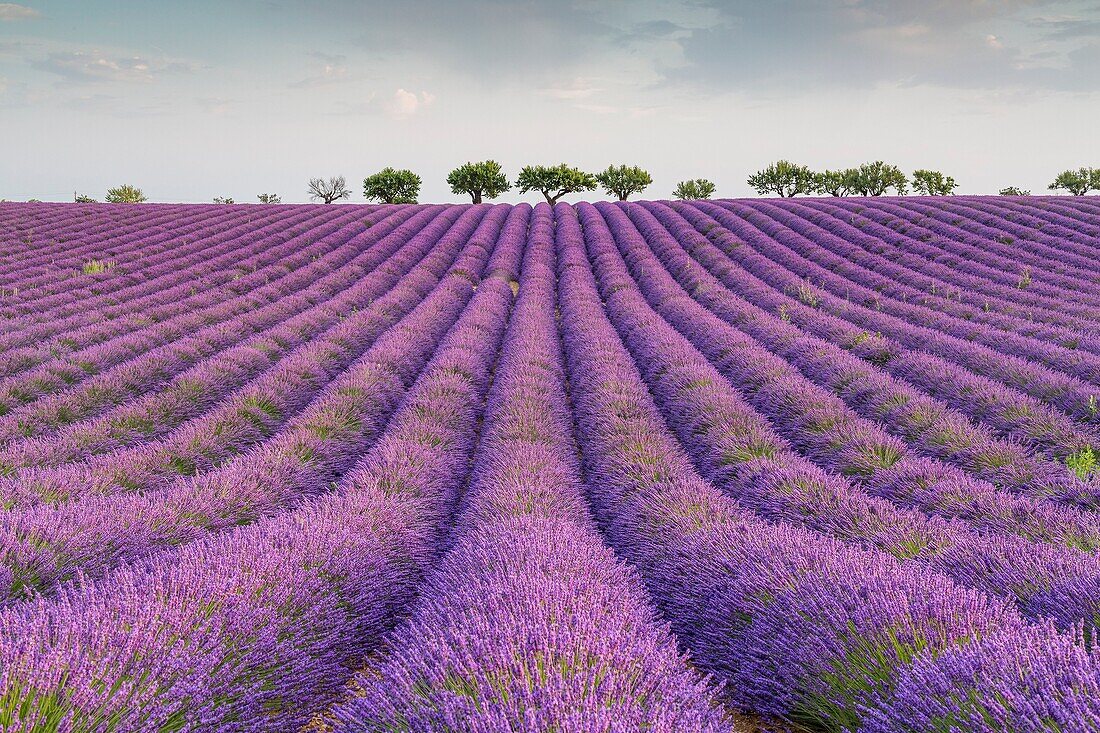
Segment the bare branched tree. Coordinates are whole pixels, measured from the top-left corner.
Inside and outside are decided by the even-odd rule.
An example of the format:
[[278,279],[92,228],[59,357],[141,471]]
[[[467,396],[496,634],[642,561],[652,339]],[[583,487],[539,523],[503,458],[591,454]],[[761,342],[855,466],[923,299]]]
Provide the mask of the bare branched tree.
[[330,204],[337,200],[350,198],[351,192],[346,185],[345,176],[334,176],[327,180],[320,178],[311,178],[309,184],[309,195],[312,200],[319,200],[326,204]]

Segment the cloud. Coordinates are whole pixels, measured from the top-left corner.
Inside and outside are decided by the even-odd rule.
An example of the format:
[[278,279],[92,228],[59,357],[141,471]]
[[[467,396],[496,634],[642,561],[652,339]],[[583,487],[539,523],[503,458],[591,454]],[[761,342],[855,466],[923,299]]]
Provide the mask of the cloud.
[[11,3],[0,3],[0,22],[6,22],[24,20],[34,18],[40,15],[38,11],[28,7]]
[[431,105],[435,99],[435,95],[422,91],[419,95],[399,87],[394,93],[391,98],[384,103],[383,108],[391,117],[402,118],[412,116],[423,108]]
[[346,63],[347,57],[341,54],[329,54],[322,52],[310,52],[309,56],[321,62],[315,74],[293,82],[288,85],[293,88],[313,88],[352,80],[348,72]]
[[89,51],[71,51],[53,52],[44,57],[30,62],[33,68],[58,75],[68,81],[76,83],[99,82],[149,82],[159,75],[168,74],[189,73],[195,70],[195,65],[186,62],[165,60],[155,60],[140,56],[113,56],[93,50]]

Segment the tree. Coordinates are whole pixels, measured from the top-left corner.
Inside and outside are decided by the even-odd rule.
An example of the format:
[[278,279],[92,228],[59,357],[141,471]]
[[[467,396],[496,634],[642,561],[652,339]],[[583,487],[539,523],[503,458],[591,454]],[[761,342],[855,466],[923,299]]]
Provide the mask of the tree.
[[390,166],[381,171],[364,179],[363,186],[365,197],[369,200],[377,200],[387,204],[416,204],[422,182],[420,176],[407,169],[396,170]]
[[674,198],[685,200],[698,200],[709,199],[714,193],[716,189],[715,184],[706,179],[692,179],[679,182],[673,193]]
[[1072,195],[1079,196],[1084,195],[1090,190],[1100,190],[1100,169],[1082,167],[1076,170],[1066,170],[1059,174],[1053,183],[1047,187],[1051,190],[1068,190]]
[[281,198],[278,194],[262,193],[257,196],[260,203],[265,204],[281,204]]
[[849,196],[857,190],[859,174],[858,169],[850,168],[842,170],[826,170],[820,173],[815,173],[813,189],[815,193],[826,194],[836,197]]
[[218,204],[234,204],[234,199],[231,197],[214,197],[213,203]]
[[451,187],[453,194],[470,194],[473,204],[481,204],[483,198],[493,199],[511,188],[500,164],[493,160],[488,160],[476,163],[469,162],[451,171],[447,178],[447,182]]
[[941,172],[922,169],[914,170],[912,175],[914,192],[919,195],[935,196],[952,195],[954,190],[958,185],[952,177],[944,176]]
[[898,195],[905,195],[909,181],[899,167],[887,164],[881,161],[861,165],[857,170],[857,174],[853,182],[855,187],[854,191],[863,196],[880,196],[890,188],[894,188]]
[[309,195],[312,200],[319,200],[326,204],[330,204],[337,200],[350,198],[351,192],[346,185],[346,180],[344,176],[334,176],[327,180],[320,178],[311,178],[309,182]]
[[130,185],[125,184],[117,187],[108,189],[107,193],[105,197],[105,201],[111,203],[141,203],[147,201],[147,198],[140,189]]
[[1005,196],[1030,196],[1031,194],[1030,190],[1024,190],[1014,186],[1010,186],[1000,190],[998,195]]
[[525,166],[517,178],[516,185],[523,194],[535,189],[543,194],[548,204],[553,205],[566,194],[596,189],[597,181],[594,175],[563,163],[556,166]]
[[747,182],[761,195],[774,193],[782,197],[792,197],[798,194],[809,193],[813,191],[815,186],[815,177],[813,173],[807,166],[797,164],[782,159],[749,177]]
[[98,201],[96,199],[90,196],[83,194],[79,194],[74,191],[74,202],[79,203],[95,203]]
[[629,196],[642,191],[652,183],[652,178],[647,171],[636,166],[618,165],[620,166],[611,166],[595,176],[596,180],[601,184],[608,195],[615,195],[621,201],[625,201]]

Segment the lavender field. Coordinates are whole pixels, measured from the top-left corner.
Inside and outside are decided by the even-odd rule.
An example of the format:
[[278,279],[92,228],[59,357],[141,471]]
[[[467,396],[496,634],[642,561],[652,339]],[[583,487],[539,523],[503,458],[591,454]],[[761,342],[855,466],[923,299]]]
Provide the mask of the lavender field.
[[1094,649],[1100,610],[1100,197],[939,196],[507,205],[218,205],[0,204],[0,731],[665,731],[1070,732],[1100,730],[1100,666]]

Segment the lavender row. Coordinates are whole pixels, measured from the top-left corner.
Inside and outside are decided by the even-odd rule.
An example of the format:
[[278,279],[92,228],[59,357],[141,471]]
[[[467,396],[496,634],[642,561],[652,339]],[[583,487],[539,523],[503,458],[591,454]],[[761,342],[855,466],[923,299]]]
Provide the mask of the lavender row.
[[[125,225],[111,215],[97,216],[72,216],[49,219],[40,214],[35,217],[33,230],[29,230],[19,242],[27,247],[19,256],[18,262],[20,266],[0,275],[0,283],[13,297],[12,288],[19,288],[21,292],[33,290],[39,285],[54,283],[59,271],[77,268],[87,259],[109,257],[121,262],[147,255],[145,249],[139,246],[148,234],[167,225],[186,233],[197,230],[211,215],[183,206],[176,206],[151,216],[149,212],[134,212]],[[217,219],[225,220],[234,217],[234,212],[222,211]],[[154,254],[168,247],[155,242],[151,245]],[[32,251],[27,243],[38,237],[40,244]],[[59,252],[58,245],[64,244],[64,250]]]
[[[681,319],[673,322],[682,330],[701,318],[712,322],[691,340],[709,352],[708,331],[725,330],[741,348],[771,351],[759,361],[741,365],[736,379],[774,409],[785,429],[803,438],[800,447],[848,475],[868,474],[861,450],[890,458],[893,480],[909,486],[917,475],[924,482],[931,470],[940,480],[963,481],[959,471],[935,462],[917,461],[908,449],[948,462],[1002,488],[1039,497],[1051,496],[1088,507],[1100,505],[1098,489],[1069,471],[1064,464],[1036,459],[1020,445],[995,439],[988,430],[970,423],[965,417],[831,343],[808,336],[798,328],[740,298],[698,264],[677,241],[688,242],[690,248],[710,246],[688,223],[666,208],[653,205],[647,210],[632,205],[623,211],[601,207],[606,215],[621,223],[611,229],[629,239],[633,258],[651,259],[650,247],[659,259],[646,275],[666,294],[685,294],[676,283],[696,295],[698,305],[682,299],[671,306]],[[964,481],[982,495],[992,492],[992,486]],[[642,230],[645,240],[625,222],[626,215]],[[884,428],[905,441],[888,436]],[[699,303],[721,319],[709,315]]]
[[[1083,328],[1079,320],[1067,319],[1060,312],[1052,318],[1047,314],[1034,312],[1033,299],[1024,306],[1009,304],[978,291],[968,291],[933,280],[931,286],[919,289],[905,280],[893,280],[879,276],[875,283],[875,291],[906,303],[910,302],[970,322],[983,324],[1072,349],[1079,349],[1095,354],[1100,353],[1100,339]],[[904,251],[908,247],[904,239],[895,230],[897,225],[883,226],[861,223],[860,230],[875,236],[878,243],[873,246],[885,257],[891,257],[889,243]],[[1015,265],[1010,269],[1016,272],[1016,286],[1026,285],[1029,280],[1046,276]],[[952,254],[937,257],[937,263],[958,269],[967,267],[967,261]],[[815,209],[830,208],[824,204],[812,202],[808,205]],[[925,278],[917,277],[911,282],[922,282]],[[817,214],[801,214],[816,219]],[[913,311],[914,317],[921,315],[922,311]],[[933,235],[917,235],[927,238]]]
[[[679,217],[660,205],[647,208],[671,230],[691,256],[730,290],[728,295],[709,291],[704,295],[718,303],[734,294],[743,294],[749,303],[777,314],[780,318],[877,366],[878,370],[866,371],[867,364],[852,363],[852,368],[874,378],[866,382],[852,382],[840,374],[829,374],[831,384],[859,405],[866,401],[879,402],[882,411],[875,416],[908,435],[940,420],[941,408],[928,414],[915,409],[925,401],[890,401],[890,391],[882,392],[881,370],[919,389],[1008,438],[1058,460],[1100,443],[1095,430],[1083,428],[1059,411],[998,382],[971,373],[943,359],[909,349],[879,333],[872,334],[826,312],[777,291],[742,266],[767,274],[769,265],[757,255],[726,246],[736,260],[706,238],[696,235],[683,225],[684,219],[725,247],[724,235],[715,229],[718,222],[692,207],[676,207]],[[959,433],[973,436],[956,446],[965,451],[970,446],[991,446],[953,419]],[[816,353],[800,353],[798,360],[813,361]],[[734,324],[749,326],[753,322],[733,318]]]
[[[106,290],[118,291],[170,271],[201,262],[203,253],[210,245],[201,238],[190,237],[181,247],[178,237],[198,234],[212,225],[218,226],[220,221],[209,222],[209,217],[194,215],[185,220],[183,230],[179,231],[173,226],[160,227],[160,231],[153,235],[137,233],[125,237],[124,251],[131,251],[136,255],[132,260],[117,262],[106,272],[91,276],[84,275],[81,268],[86,260],[75,260],[67,263],[66,268],[43,276],[43,287],[22,291],[23,296],[5,311],[6,315],[25,315],[32,321],[65,314],[64,307],[72,308],[81,300],[101,293]],[[239,215],[230,219],[226,217],[220,220],[247,226],[251,217]],[[277,218],[276,211],[265,214],[264,219]],[[81,280],[74,287],[71,281],[75,278]]]
[[[583,204],[578,209],[607,310],[672,427],[696,461],[704,476],[767,519],[802,525],[852,543],[877,548],[903,560],[921,563],[967,586],[1014,601],[1025,616],[1037,620],[1054,617],[1064,629],[1084,623],[1092,630],[1100,621],[1100,558],[1091,552],[1030,542],[1014,534],[1054,533],[1057,542],[1086,543],[1090,551],[1100,538],[1090,516],[1047,511],[1012,525],[1014,505],[995,503],[993,514],[973,518],[987,536],[976,533],[969,522],[945,521],[868,496],[860,487],[873,483],[876,494],[929,476],[927,463],[907,458],[904,444],[875,434],[873,426],[857,425],[783,372],[791,368],[718,320],[676,306],[688,299],[656,263],[647,262],[645,241],[618,207],[602,205],[611,231],[594,208]],[[943,497],[966,496],[971,484],[963,476],[932,467],[937,490]],[[636,285],[612,238],[617,240],[641,285]],[[794,453],[776,431],[813,459],[812,463]],[[741,389],[757,412],[743,401],[725,378]],[[713,367],[695,347],[699,347],[718,365]],[[1064,520],[1062,526],[1045,524],[1051,518]],[[813,462],[834,472],[831,476],[813,466]],[[850,476],[856,486],[836,475]],[[649,306],[657,302],[660,315]]]
[[123,730],[297,731],[338,690],[353,666],[361,663],[409,600],[432,561],[468,466],[476,420],[513,295],[501,278],[486,279],[373,449],[340,483],[338,491],[293,511],[112,573],[105,582],[65,588],[56,600],[22,604],[0,613],[0,637],[8,651],[0,687],[11,731],[31,731],[52,723],[65,729],[93,730],[108,724]]
[[[350,222],[323,238],[315,251],[318,256],[315,260],[308,249],[299,254],[303,266],[267,285],[195,317],[183,316],[197,331],[178,339],[174,327],[157,325],[126,338],[113,340],[82,351],[60,363],[51,362],[0,382],[0,442],[38,434],[81,420],[144,392],[204,359],[272,326],[288,315],[283,300],[358,256],[360,238],[374,239],[369,231],[360,233],[357,222]],[[298,310],[309,304],[299,299]]]
[[336,731],[402,728],[421,731],[571,730],[729,731],[709,702],[706,687],[684,666],[668,629],[657,624],[638,577],[602,545],[583,500],[569,412],[565,397],[560,346],[554,320],[553,234],[547,205],[536,207],[524,260],[518,299],[494,379],[471,483],[456,523],[456,540],[427,581],[420,601],[388,643],[385,658],[354,683],[359,694],[339,705],[331,716]]
[[[224,413],[228,402],[238,409],[243,405],[234,393],[246,385],[262,390],[265,383],[293,384],[295,368],[279,367],[282,359],[315,339],[320,339],[336,327],[347,333],[356,324],[338,325],[372,304],[400,280],[454,217],[434,209],[425,209],[412,216],[391,220],[391,226],[376,226],[370,230],[370,247],[358,247],[363,254],[299,292],[295,292],[276,303],[280,319],[276,325],[202,360],[156,389],[93,418],[62,427],[57,433],[20,439],[0,448],[0,473],[16,474],[9,482],[21,483],[19,469],[30,466],[50,467],[153,441],[217,405]],[[59,483],[91,481],[87,470],[69,474]],[[288,406],[268,397],[263,404],[284,414]],[[12,493],[0,488],[0,495],[13,502]],[[248,396],[254,401],[260,398],[254,389]],[[223,434],[229,425],[220,421]],[[439,222],[433,227],[431,223],[438,215]]]
[[[1100,375],[1100,356],[1075,350],[956,318],[911,304],[899,304],[883,298],[877,304],[883,311],[940,332],[963,337],[969,341],[982,344],[1001,352],[1044,364],[1053,369],[1084,380],[1097,379]],[[834,249],[847,249],[846,256],[853,256],[850,251],[855,247],[832,233],[833,229],[845,233],[855,228],[837,220],[835,226],[828,229],[818,227],[770,205],[762,205],[757,209],[806,242],[805,249],[806,254]],[[870,261],[882,267],[886,257],[867,257]],[[874,239],[877,247],[882,247],[881,239]],[[785,238],[779,232],[772,230],[775,236]],[[1084,324],[1096,319],[1086,317]]]
[[[268,269],[282,257],[295,251],[285,246],[288,239],[281,224],[275,222],[265,227],[252,228],[245,224],[229,230],[215,231],[209,237],[222,254],[182,270],[174,270],[161,277],[148,280],[136,291],[122,294],[122,299],[116,294],[82,299],[82,308],[67,316],[59,316],[5,333],[0,340],[9,355],[3,363],[4,374],[35,365],[47,358],[89,346],[119,334],[123,334],[198,308],[209,308],[266,282],[276,270]],[[318,237],[333,231],[332,223],[318,224]],[[280,237],[279,243],[273,246],[273,237]]]
[[[967,299],[972,307],[995,308],[1036,320],[1068,326],[1078,325],[1096,311],[1096,305],[1073,303],[1073,293],[1050,287],[1040,272],[1029,280],[1023,279],[1024,269],[1017,263],[1006,265],[1004,269],[995,269],[969,258],[964,258],[936,244],[947,229],[905,207],[883,204],[858,210],[824,201],[815,201],[808,207],[780,208],[789,214],[804,219],[796,226],[805,227],[805,221],[811,221],[844,240],[845,257],[866,270],[893,283],[900,290],[906,287],[899,283],[930,281],[929,289],[950,292],[959,300]],[[824,247],[837,252],[831,242],[823,241]],[[924,223],[935,227],[935,231],[925,228]],[[889,259],[881,257],[889,251]]]
[[[1081,380],[1058,373],[1018,357],[1006,355],[956,336],[910,324],[902,319],[833,296],[808,286],[805,274],[809,270],[817,281],[832,276],[825,270],[814,265],[808,270],[801,265],[805,260],[762,234],[742,227],[730,212],[720,207],[699,203],[694,206],[717,220],[726,231],[712,234],[722,240],[723,248],[729,256],[754,275],[778,290],[796,293],[802,288],[802,297],[817,308],[834,314],[853,324],[895,340],[908,348],[938,356],[974,372],[990,377],[1058,408],[1083,423],[1100,424],[1100,417],[1094,410],[1096,389]],[[753,253],[744,253],[737,236],[752,242]]]
[[411,311],[433,289],[469,240],[474,247],[486,248],[496,239],[509,210],[503,208],[478,207],[464,211],[458,208],[445,211],[416,236],[370,280],[369,287],[394,288],[364,310],[353,313],[332,330],[298,348],[276,366],[197,419],[185,424],[162,440],[98,457],[81,463],[49,469],[23,469],[18,475],[0,481],[0,495],[8,506],[27,506],[44,502],[54,504],[93,495],[109,495],[161,489],[183,476],[211,471],[295,421],[297,413],[331,387],[330,382],[367,352],[379,337]]
[[[981,730],[1038,730],[1025,724],[1028,708],[1064,712],[1032,689],[1071,680],[1087,693],[1062,730],[1083,732],[1100,721],[1100,709],[1092,692],[1100,690],[1090,658],[1070,638],[1051,631],[1026,650],[1014,642],[1027,628],[1009,604],[961,587],[941,575],[798,528],[761,522],[700,478],[664,426],[633,363],[603,312],[572,211],[559,205],[560,298],[568,370],[591,501],[613,547],[634,564],[683,645],[690,649],[695,663],[727,680],[726,693],[741,707],[817,728],[854,730],[876,713],[892,708],[891,691],[913,675],[914,661],[938,670],[937,657],[956,649],[963,653],[975,640],[1008,638],[998,658],[1000,675],[990,659],[983,685],[961,679],[943,696],[945,704],[981,694],[976,703],[1008,700]],[[1046,664],[1064,652],[1070,662],[1057,670]],[[1024,669],[1037,675],[1021,683]]]
[[[330,384],[278,435],[213,471],[176,481],[163,489],[139,495],[89,497],[74,503],[12,511],[0,517],[0,557],[12,572],[11,599],[26,586],[46,591],[78,573],[96,576],[119,563],[144,557],[162,548],[191,541],[206,534],[277,512],[327,488],[375,438],[380,420],[389,414],[469,300],[490,246],[472,240],[445,277],[415,309],[382,337],[339,378]],[[522,250],[523,240],[507,241],[502,235],[501,248]]]

